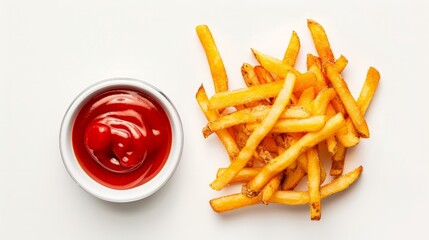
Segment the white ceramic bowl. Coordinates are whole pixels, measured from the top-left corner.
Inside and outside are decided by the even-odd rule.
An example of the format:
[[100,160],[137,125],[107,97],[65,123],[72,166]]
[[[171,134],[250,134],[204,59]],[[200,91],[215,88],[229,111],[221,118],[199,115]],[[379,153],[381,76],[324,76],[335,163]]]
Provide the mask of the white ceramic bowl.
[[[178,113],[171,101],[159,90],[153,86],[140,80],[127,78],[115,78],[101,81],[92,85],[79,94],[71,104],[68,109],[64,117],[61,125],[59,142],[62,159],[65,167],[70,175],[80,187],[89,193],[101,199],[112,202],[130,202],[142,199],[151,195],[160,189],[169,179],[173,174],[180,160],[183,147],[184,139],[182,124]],[[141,91],[154,99],[162,106],[168,117],[171,125],[172,133],[172,143],[170,153],[165,164],[159,173],[149,181],[137,187],[124,190],[118,190],[109,188],[97,182],[87,175],[78,162],[75,155],[72,144],[72,130],[75,119],[80,110],[87,101],[99,93],[112,89],[117,89],[121,87],[132,88]]]

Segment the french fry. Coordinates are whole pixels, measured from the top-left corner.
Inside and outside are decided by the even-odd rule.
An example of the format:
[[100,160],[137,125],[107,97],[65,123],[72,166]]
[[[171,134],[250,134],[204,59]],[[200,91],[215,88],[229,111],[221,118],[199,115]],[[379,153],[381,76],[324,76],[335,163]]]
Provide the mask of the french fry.
[[[297,167],[293,169],[289,167],[285,170],[285,174],[281,189],[284,190],[293,190],[298,184],[305,175],[307,173],[306,172],[301,165],[300,167],[299,159],[302,158],[306,158],[306,154],[302,154],[297,158],[298,165]],[[302,161],[307,161],[306,159]]]
[[310,67],[309,71],[313,73],[316,77],[316,82],[314,86],[316,94],[317,93],[323,89],[327,87],[327,85],[325,77],[322,71],[318,66],[314,65]]
[[284,55],[283,62],[288,65],[293,67],[295,65],[298,55],[300,48],[300,40],[296,32],[294,31],[293,30],[291,37],[286,51]]
[[358,105],[362,114],[365,115],[365,114],[374,95],[379,82],[380,77],[380,73],[374,67],[370,67],[368,71],[366,79],[359,96],[357,102]]
[[220,190],[228,184],[238,173],[246,164],[249,160],[259,144],[262,140],[270,131],[284,110],[286,106],[289,102],[295,82],[296,77],[293,73],[289,73],[284,82],[284,86],[281,90],[267,116],[258,127],[258,128],[253,131],[248,140],[244,148],[242,149],[237,157],[223,174],[216,178],[210,185],[212,189],[216,190]]
[[[235,158],[238,154],[239,153],[239,149],[234,139],[229,132],[226,129],[222,130],[216,131],[216,134],[222,143],[225,147],[231,160]],[[209,101],[205,91],[204,87],[201,85],[197,92],[196,97],[196,99],[207,119],[211,121],[215,120],[220,117],[218,112],[213,110],[209,110],[208,105],[208,101]]]
[[217,93],[213,95],[210,99],[210,103],[209,105],[210,109],[223,109],[227,107],[241,105],[248,103],[265,99],[277,96],[281,89],[284,84],[284,80],[276,81],[271,83],[263,84],[246,88]]
[[223,62],[211,33],[207,25],[200,25],[196,27],[196,31],[202,45],[205,51],[207,59],[210,69],[214,84],[215,90],[217,92],[223,92],[228,90],[228,80],[225,68]]
[[361,137],[368,138],[370,135],[368,127],[366,121],[363,116],[358,106],[356,101],[353,97],[344,80],[331,63],[325,63],[325,70],[330,81],[333,86],[337,92],[342,102],[354,125]]
[[328,62],[329,62],[333,63],[335,59],[329,43],[328,38],[323,27],[318,23],[314,20],[308,19],[307,21],[307,25],[311,33],[316,50],[321,59],[322,63],[322,65]]
[[340,73],[344,70],[348,63],[348,59],[345,56],[341,55],[340,56],[335,62],[334,66],[337,72]]
[[247,63],[244,63],[241,68],[241,72],[244,80],[247,87],[255,86],[260,84],[259,80],[254,70],[254,67]]
[[231,194],[233,195],[229,195],[213,199],[209,202],[212,208],[215,212],[220,213],[240,208],[247,206],[254,205],[260,203],[260,198],[257,196],[250,198],[243,194]]
[[[263,105],[260,105],[253,108],[248,108],[234,112],[230,114],[222,116],[213,121],[209,122],[205,128],[204,126],[203,133],[206,138],[212,133],[216,131],[234,126],[239,124],[255,122],[259,122],[263,120],[269,112],[271,107]],[[299,106],[292,106],[292,107],[285,109],[281,115],[279,119],[301,119],[310,117],[310,112],[304,108]]]
[[316,56],[312,55],[314,54],[309,53],[308,55],[307,53],[307,59],[306,63],[307,67],[307,70],[311,70],[310,69],[314,64],[317,68],[322,69],[322,63],[320,58]]
[[260,83],[267,83],[274,82],[274,78],[273,77],[264,67],[260,66],[255,66],[254,69],[255,73],[258,78]]
[[293,72],[297,78],[294,90],[294,92],[300,92],[314,85],[316,79],[313,73],[309,72],[301,73],[294,68],[284,63],[280,60],[253,49],[252,50],[253,54],[259,63],[267,70],[272,74],[273,74],[280,78],[284,78],[289,71]]
[[[247,182],[253,178],[261,169],[260,167],[252,167],[250,168],[244,168],[241,170],[239,172],[235,177],[230,183],[234,183]],[[225,172],[226,168],[219,168],[217,174],[217,176],[219,176]]]
[[[360,111],[364,116],[365,114],[374,94],[379,82],[380,76],[379,72],[375,68],[371,67],[368,71],[366,79],[364,84],[361,90],[361,92],[357,101],[357,105],[359,106]],[[337,136],[338,140],[346,147],[351,147],[356,145],[360,141],[359,136],[350,118],[346,118],[346,128],[340,132]]]
[[[303,132],[312,132],[320,130],[324,125],[326,121],[326,116],[322,115],[320,116],[315,116],[304,119],[282,119],[277,121],[271,130],[271,133],[282,133]],[[251,123],[246,125],[246,127],[250,130],[256,129],[259,124],[259,123]]]
[[[322,199],[341,191],[345,190],[359,178],[363,170],[362,165],[352,171],[335,179],[331,182],[320,188],[320,193]],[[277,191],[270,200],[270,202],[275,203],[290,205],[300,205],[309,203],[309,196],[308,192],[284,191]]]
[[326,109],[331,100],[336,96],[335,90],[332,88],[325,88],[321,90],[312,103],[312,115],[324,115],[326,111]]
[[[338,144],[337,140],[335,136],[331,136],[326,139],[326,144],[328,151],[331,155],[331,156],[334,155],[337,150],[337,144]],[[325,115],[330,118],[331,117],[332,117],[336,114],[334,109],[331,104],[328,104],[326,108]]]
[[263,167],[261,171],[243,188],[243,193],[250,197],[256,195],[267,182],[276,175],[282,171],[295,161],[300,154],[306,150],[314,146],[324,140],[328,137],[333,135],[336,131],[342,127],[344,123],[344,119],[341,114],[337,114],[337,115],[328,120],[325,125],[321,130],[314,132],[310,132],[305,135],[301,138],[284,152],[276,158]]
[[307,151],[308,167],[308,189],[310,201],[310,210],[311,220],[320,220],[321,216],[321,208],[320,185],[320,168],[318,152],[315,148],[311,148]]
[[311,104],[312,102],[315,98],[315,92],[313,87],[312,87],[305,89],[301,94],[300,99],[299,97],[297,104],[298,105],[310,110],[311,112]]
[[346,152],[347,149],[341,144],[338,144],[338,148],[336,152],[332,157],[332,163],[330,173],[331,176],[340,176],[342,173],[344,168],[344,164]]
[[[216,198],[209,201],[212,208],[215,212],[220,213],[256,204],[260,203],[260,199],[259,196],[252,197],[250,198],[243,194],[239,193]],[[363,170],[362,165],[352,171],[335,179],[331,182],[320,188],[320,194],[322,199],[330,196],[334,194],[342,191],[346,189],[357,180],[360,176]],[[287,205],[299,205],[308,204],[310,200],[308,192],[290,191],[278,191],[270,198],[270,203],[284,204]]]
[[282,172],[275,177],[270,180],[267,185],[265,185],[263,189],[261,191],[261,199],[262,203],[267,204],[268,204],[270,199],[275,192],[279,189],[283,176]]

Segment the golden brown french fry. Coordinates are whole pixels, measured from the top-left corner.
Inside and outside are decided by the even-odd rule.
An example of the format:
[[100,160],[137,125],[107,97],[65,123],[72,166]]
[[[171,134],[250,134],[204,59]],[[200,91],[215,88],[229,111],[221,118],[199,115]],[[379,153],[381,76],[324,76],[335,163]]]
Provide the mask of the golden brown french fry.
[[254,205],[260,203],[260,199],[259,196],[254,196],[256,197],[249,198],[243,194],[231,194],[233,195],[229,195],[217,198],[210,200],[210,204],[212,208],[215,212],[220,213],[240,208],[247,206]]
[[335,70],[334,66],[330,63],[325,63],[325,70],[329,79],[331,83],[335,89],[352,121],[356,129],[361,136],[361,137],[368,138],[370,135],[368,127],[365,119],[358,106],[356,101],[353,97],[346,83],[339,73]]
[[265,185],[263,189],[261,191],[261,199],[262,203],[267,204],[268,204],[270,199],[275,192],[279,189],[283,176],[282,172],[275,177],[270,180],[267,185]]
[[[352,171],[335,179],[331,182],[320,188],[321,197],[322,199],[327,197],[338,192],[345,190],[359,178],[363,170],[362,165]],[[308,192],[286,191],[277,191],[270,200],[270,202],[289,205],[298,205],[305,204],[309,203],[309,196]]]
[[307,59],[306,63],[307,67],[307,70],[311,70],[309,69],[314,65],[316,65],[317,68],[322,69],[322,65],[321,60],[319,57],[312,55],[314,54],[309,53],[308,55],[307,53]]
[[344,117],[340,113],[328,120],[325,125],[321,130],[314,132],[310,132],[306,134],[284,152],[276,158],[263,167],[261,171],[243,188],[243,193],[248,196],[252,196],[256,195],[267,182],[276,175],[288,167],[291,163],[295,161],[301,153],[319,143],[335,133],[339,129],[343,126],[344,122]]
[[326,111],[327,107],[330,102],[336,95],[335,90],[332,88],[325,88],[321,90],[312,103],[312,115],[324,115]]
[[365,115],[365,114],[374,95],[379,82],[380,76],[379,72],[374,67],[370,67],[367,73],[367,75],[366,79],[359,96],[357,103],[363,115]]
[[314,74],[310,72],[301,73],[291,66],[287,65],[280,60],[256,50],[252,49],[253,54],[259,63],[267,70],[272,74],[273,74],[280,78],[284,78],[289,71],[293,72],[297,78],[294,90],[294,92],[301,92],[309,87],[313,86],[316,80]]
[[[293,190],[299,183],[306,173],[303,168],[304,167],[300,166],[299,159],[303,157],[306,158],[306,155],[307,154],[302,154],[298,157],[297,162],[298,160],[298,165],[297,167],[293,169],[289,167],[286,169],[284,179],[282,185],[282,190]],[[307,161],[305,160],[307,159],[303,160],[303,161]]]
[[[239,149],[234,139],[229,132],[225,129],[223,130],[216,131],[216,134],[224,146],[227,151],[229,155],[231,160],[232,160],[238,155],[239,151]],[[209,121],[213,121],[219,118],[219,113],[217,111],[211,110],[208,109],[208,98],[205,91],[204,87],[201,85],[196,94],[196,99],[201,109],[205,115],[208,120]]]
[[314,86],[315,92],[317,93],[323,89],[327,87],[327,85],[325,77],[321,69],[315,65],[314,65],[310,67],[309,71],[315,74],[316,78],[316,82]]
[[346,152],[347,149],[341,144],[338,144],[338,149],[336,153],[332,156],[332,163],[330,173],[331,176],[339,176],[341,175],[343,171],[345,158]]
[[241,68],[241,71],[242,75],[247,87],[255,86],[260,84],[259,79],[258,79],[253,66],[247,63],[244,63]]
[[293,30],[291,37],[286,51],[283,60],[283,62],[288,65],[293,67],[295,64],[299,53],[300,47],[300,40],[296,32],[294,31]]
[[348,118],[347,117],[345,126],[338,132],[336,136],[338,140],[342,145],[346,147],[350,147],[354,146],[359,143],[360,140],[359,135],[356,130],[350,118]]
[[297,105],[301,106],[307,109],[311,110],[311,103],[315,98],[315,92],[313,87],[311,87],[306,89],[301,93],[300,99],[299,97],[297,104]]
[[196,31],[202,45],[205,51],[207,59],[210,69],[214,84],[215,90],[217,92],[222,92],[228,90],[228,80],[225,68],[223,62],[211,33],[207,25],[200,25],[196,27]]
[[[247,182],[253,178],[261,169],[260,167],[252,167],[250,168],[244,168],[241,170],[239,172],[235,177],[230,183],[236,183]],[[219,176],[227,169],[225,168],[219,168],[217,174],[217,176]]]
[[[260,122],[265,118],[269,111],[271,107],[263,105],[260,105],[253,108],[248,108],[234,112],[228,115],[224,115],[213,121],[209,122],[203,130],[204,137],[208,137],[212,132],[216,131],[234,126],[239,124],[255,122]],[[301,119],[310,117],[310,112],[304,108],[299,106],[291,106],[283,111],[279,119]]]
[[277,96],[279,92],[284,84],[284,80],[280,80],[275,82],[254,86],[247,88],[232,90],[226,92],[222,92],[214,94],[210,99],[210,109],[223,109],[227,107],[241,105],[248,103],[265,99]]
[[322,64],[329,62],[333,63],[335,60],[334,56],[329,43],[328,38],[324,29],[320,24],[313,20],[309,19],[307,21],[307,25],[311,33],[316,50],[320,58],[321,58]]
[[318,152],[314,147],[307,150],[308,168],[308,189],[310,201],[310,210],[311,220],[320,220],[321,214],[321,208],[320,185],[320,168]]
[[255,66],[254,69],[255,73],[258,78],[260,83],[267,83],[274,82],[274,78],[273,77],[264,67],[260,66]]
[[289,73],[284,81],[284,85],[265,119],[261,123],[252,133],[249,137],[244,148],[240,152],[236,159],[233,161],[225,172],[214,180],[210,185],[212,189],[216,190],[220,190],[228,184],[238,173],[247,163],[256,149],[259,144],[265,136],[269,133],[271,129],[274,125],[289,102],[295,82],[296,77],[293,73]]
[[[326,139],[326,143],[328,151],[331,155],[331,156],[334,155],[337,150],[337,144],[338,144],[337,140],[335,136],[331,136]],[[328,118],[332,117],[336,114],[334,109],[332,105],[330,104],[328,104],[326,109],[325,114]]]
[[335,62],[334,66],[337,72],[340,73],[344,70],[348,63],[348,59],[345,56],[341,55],[340,56]]
[[[312,132],[320,130],[324,125],[326,121],[326,116],[322,115],[318,116],[315,116],[304,119],[281,119],[277,121],[271,130],[272,133],[281,133],[304,132]],[[259,123],[250,123],[245,126],[250,130],[256,129]]]
[[[257,196],[250,198],[243,194],[239,193],[213,199],[210,202],[211,207],[215,212],[220,213],[256,204],[260,203],[260,198]],[[345,190],[359,178],[363,170],[362,165],[352,171],[335,179],[331,182],[321,187],[320,192],[322,199],[341,191]],[[288,191],[277,191],[270,200],[271,203],[285,204],[288,205],[300,205],[309,203],[309,196],[308,192]]]
[[[358,104],[361,114],[365,115],[367,109],[377,88],[380,77],[379,72],[375,68],[371,67],[368,71],[366,79],[364,84],[361,90],[361,92],[357,101],[357,106]],[[357,144],[360,140],[355,128],[350,118],[346,118],[346,129],[341,131],[337,136],[338,140],[346,147],[351,147]]]

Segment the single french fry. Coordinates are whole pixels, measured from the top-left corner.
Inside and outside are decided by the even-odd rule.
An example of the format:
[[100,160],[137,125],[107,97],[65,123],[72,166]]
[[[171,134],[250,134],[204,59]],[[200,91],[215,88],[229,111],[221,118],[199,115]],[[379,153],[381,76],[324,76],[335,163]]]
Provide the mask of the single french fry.
[[[331,155],[331,156],[334,155],[337,150],[337,144],[338,144],[337,140],[335,136],[331,136],[326,139],[326,143],[328,151]],[[336,113],[332,105],[330,104],[328,104],[326,108],[325,114],[328,118],[333,117]]]
[[[289,167],[285,170],[285,174],[281,189],[284,190],[293,190],[298,184],[305,175],[306,173],[300,163],[299,159],[302,158],[306,158],[306,155],[307,154],[302,154],[297,158],[298,165],[296,168],[292,169]],[[306,159],[305,160],[302,161],[306,161]]]
[[283,62],[288,65],[293,67],[295,64],[299,53],[300,47],[300,40],[296,32],[294,31],[293,30],[291,37],[286,51],[284,55]]
[[[235,177],[230,183],[242,183],[247,182],[253,178],[261,169],[260,167],[252,167],[250,168],[244,168],[241,170],[239,172]],[[217,176],[219,176],[223,173],[225,172],[226,168],[219,168],[217,174]]]
[[207,59],[210,69],[214,84],[215,90],[217,92],[223,92],[228,90],[228,80],[225,68],[221,57],[219,53],[216,45],[210,30],[207,25],[198,25],[196,28],[196,32],[205,51]]
[[[256,204],[260,203],[260,199],[258,195],[250,198],[243,194],[239,193],[216,198],[209,201],[212,208],[215,212],[220,213]],[[363,170],[362,165],[352,171],[335,179],[329,183],[325,185],[320,188],[320,194],[322,199],[330,196],[334,194],[342,191],[346,189],[357,180],[360,176]],[[308,204],[310,200],[308,192],[291,191],[287,191],[279,190],[271,197],[270,202],[275,203],[289,205],[297,205]]]
[[284,63],[280,60],[256,50],[252,49],[253,54],[259,63],[267,70],[272,74],[273,74],[280,78],[284,78],[289,71],[293,72],[297,76],[294,92],[300,92],[314,85],[316,79],[313,73],[309,72],[301,73],[291,66]]
[[335,59],[329,43],[328,38],[324,29],[320,24],[313,20],[309,19],[307,21],[307,25],[311,33],[316,50],[320,58],[321,58],[322,64],[329,62],[333,63]]
[[[345,190],[359,178],[363,170],[362,165],[352,171],[335,179],[329,183],[321,187],[320,192],[322,199],[341,191]],[[277,191],[270,200],[270,202],[275,203],[290,205],[300,205],[309,203],[309,196],[308,192],[286,191]]]
[[277,96],[279,92],[284,84],[284,80],[279,80],[281,81],[276,81],[271,83],[263,84],[246,88],[231,90],[226,92],[222,92],[214,94],[210,99],[210,109],[223,109],[227,107],[241,105],[248,103],[265,99]]
[[241,72],[245,83],[247,87],[255,86],[260,84],[259,79],[258,79],[253,66],[247,63],[244,63],[241,68]]
[[308,189],[310,201],[310,210],[311,220],[320,220],[321,214],[321,208],[320,185],[320,168],[318,152],[314,147],[307,150],[308,168]]
[[323,89],[327,87],[327,83],[324,75],[322,71],[318,66],[314,65],[310,67],[309,71],[315,74],[316,78],[316,82],[314,86],[315,92],[318,93]]
[[283,176],[282,172],[275,177],[270,180],[267,185],[265,185],[263,189],[261,191],[261,199],[262,203],[267,204],[268,204],[270,199],[275,192],[279,189]]
[[331,63],[325,63],[325,70],[329,79],[331,83],[335,89],[352,121],[356,129],[361,137],[368,138],[370,135],[368,127],[365,119],[358,106],[356,101],[353,97],[344,80]]
[[340,73],[344,70],[348,63],[348,59],[345,56],[341,55],[340,56],[335,62],[334,66],[337,72]]
[[307,59],[306,63],[307,67],[307,70],[311,70],[310,69],[314,64],[317,68],[322,69],[322,65],[321,60],[319,57],[312,55],[314,54],[309,53],[308,55],[307,53]]
[[255,73],[258,78],[260,83],[267,83],[274,82],[274,78],[273,77],[264,67],[260,66],[255,66],[254,69]]
[[[234,112],[228,115],[224,115],[213,121],[210,121],[203,130],[204,136],[207,137],[212,133],[216,131],[234,126],[239,124],[255,122],[260,122],[265,118],[269,111],[271,107],[263,105],[260,105],[253,108],[248,108]],[[283,111],[279,119],[302,119],[310,117],[310,112],[304,108],[299,106],[291,106]]]
[[[375,68],[371,67],[368,71],[366,79],[364,84],[361,90],[361,92],[357,101],[357,105],[358,105],[361,113],[365,116],[368,107],[374,95],[379,82],[380,76],[379,72]],[[359,136],[350,118],[346,118],[346,128],[340,131],[337,135],[338,140],[346,147],[351,147],[355,145],[360,142]]]
[[[239,149],[234,139],[229,132],[226,129],[222,130],[216,131],[216,134],[222,143],[225,147],[231,160],[235,158],[238,154],[239,153]],[[213,110],[209,110],[208,105],[208,101],[209,101],[205,91],[204,87],[201,85],[196,94],[196,99],[201,109],[205,115],[208,121],[212,121],[216,119],[220,117],[218,112]]]
[[321,90],[312,103],[312,115],[324,115],[326,111],[327,107],[330,102],[336,95],[335,90],[332,88],[325,88]]
[[365,114],[374,95],[379,82],[380,77],[380,73],[374,67],[370,67],[367,73],[367,76],[364,84],[361,90],[357,103],[359,107],[362,114],[365,115]]
[[315,98],[315,92],[313,87],[311,87],[306,89],[301,93],[300,99],[299,97],[297,104],[297,105],[301,106],[307,109],[311,110],[311,103]]
[[345,126],[340,130],[339,131],[336,136],[338,140],[342,145],[346,147],[350,147],[354,146],[359,143],[360,140],[359,135],[356,130],[354,125],[350,118],[348,118],[347,117]]
[[347,149],[341,144],[338,144],[338,149],[336,153],[332,156],[332,163],[330,173],[331,176],[339,176],[342,174],[344,167],[344,163]]
[[240,152],[237,157],[230,165],[227,170],[213,181],[210,185],[212,189],[216,190],[220,190],[228,184],[238,173],[247,163],[256,149],[259,144],[265,136],[269,133],[271,129],[274,125],[289,102],[295,82],[296,77],[293,73],[289,73],[284,81],[284,85],[276,99],[267,116],[261,123],[252,133],[249,137],[244,148]]
[[247,206],[254,205],[260,203],[260,199],[259,196],[254,196],[256,197],[249,198],[243,194],[231,194],[233,195],[229,195],[217,198],[210,200],[210,204],[212,208],[215,212],[220,213],[240,208]]
[[276,158],[263,167],[261,171],[243,188],[243,193],[248,196],[252,196],[256,195],[267,182],[276,175],[288,167],[291,163],[295,161],[301,153],[319,143],[335,133],[339,129],[343,126],[344,122],[344,117],[340,113],[328,120],[325,125],[321,130],[314,132],[310,132],[306,134],[284,152]]
[[[323,115],[319,116],[315,116],[304,119],[281,119],[277,121],[271,130],[271,133],[281,133],[304,132],[312,132],[320,130],[324,125],[326,121],[326,116]],[[250,130],[256,129],[260,123],[250,123],[245,126]]]

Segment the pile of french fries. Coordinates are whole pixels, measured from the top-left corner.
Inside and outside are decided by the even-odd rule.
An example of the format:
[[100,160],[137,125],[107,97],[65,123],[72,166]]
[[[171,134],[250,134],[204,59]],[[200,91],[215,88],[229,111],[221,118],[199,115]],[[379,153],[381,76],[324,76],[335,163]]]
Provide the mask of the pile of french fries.
[[[369,138],[370,132],[364,116],[378,85],[380,74],[375,68],[370,67],[364,84],[356,101],[341,74],[349,61],[342,55],[336,59],[332,51],[324,28],[318,23],[312,20],[307,20],[307,25],[310,31],[318,56],[307,54],[307,72],[301,72],[294,67],[301,47],[297,32],[293,32],[282,60],[251,49],[259,65],[255,66],[246,63],[242,65],[241,72],[247,88],[232,90],[228,89],[228,79],[223,62],[209,28],[205,25],[196,26],[196,31],[206,54],[216,93],[209,98],[203,86],[197,90],[196,99],[208,122],[202,132],[206,138],[214,133],[225,147],[230,159],[230,165],[226,168],[220,168],[210,187],[215,190],[220,190],[232,183],[243,183],[242,192],[213,199],[209,203],[215,212],[223,212],[259,203],[275,203],[292,205],[309,204],[311,220],[321,219],[321,199],[346,189],[358,179],[363,169],[362,165],[347,174],[343,174],[344,165],[347,149],[358,144],[361,138]],[[321,159],[323,148],[328,149],[331,165],[329,173],[333,177],[331,182],[323,185],[327,174]],[[293,190],[307,176],[308,191]]]

